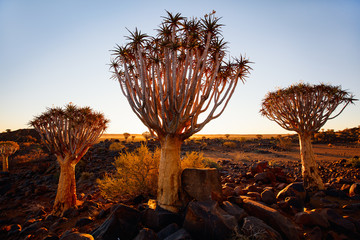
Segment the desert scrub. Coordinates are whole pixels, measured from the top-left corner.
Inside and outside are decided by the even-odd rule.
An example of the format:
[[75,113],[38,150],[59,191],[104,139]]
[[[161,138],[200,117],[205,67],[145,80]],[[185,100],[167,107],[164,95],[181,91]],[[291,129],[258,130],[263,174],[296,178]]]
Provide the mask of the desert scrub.
[[231,141],[227,141],[223,143],[223,146],[226,147],[231,148],[235,148],[236,147],[236,143]]
[[350,159],[348,159],[348,161],[352,166],[352,167],[356,168],[360,168],[360,158],[358,157],[354,157]]
[[110,144],[109,149],[111,151],[120,151],[124,149],[125,147],[122,143],[118,142],[114,142]]
[[292,140],[290,138],[282,137],[278,137],[277,140],[278,140],[276,144],[276,146],[283,150],[287,151],[291,149],[292,145]]
[[117,171],[113,174],[105,175],[103,179],[96,179],[102,195],[106,198],[115,200],[122,196],[150,195],[155,196],[156,194],[158,174],[158,170],[160,155],[160,150],[156,149],[153,153],[144,145],[142,145],[133,152],[128,152],[122,153],[117,157],[115,159],[114,165]]
[[220,168],[218,164],[204,157],[204,156],[202,152],[190,152],[192,153],[187,152],[183,158],[181,160],[181,167],[182,169],[189,168]]

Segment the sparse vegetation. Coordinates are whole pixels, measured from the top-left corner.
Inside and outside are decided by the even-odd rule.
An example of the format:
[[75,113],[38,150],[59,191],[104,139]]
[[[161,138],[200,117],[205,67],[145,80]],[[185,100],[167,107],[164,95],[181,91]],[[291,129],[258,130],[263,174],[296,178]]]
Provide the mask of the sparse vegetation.
[[181,160],[181,167],[182,169],[189,168],[204,168],[206,167],[205,160],[203,153],[195,152],[187,152],[183,158]]
[[223,143],[223,146],[229,148],[235,148],[237,144],[235,143],[237,142],[231,141],[227,141]]
[[281,137],[280,135],[277,139],[276,144],[276,146],[285,151],[286,151],[290,150],[292,146],[292,142],[291,138],[285,137]]
[[348,159],[348,161],[352,166],[352,167],[356,168],[360,168],[360,158],[358,157],[354,157],[350,159]]
[[18,150],[19,150],[19,146],[16,142],[10,141],[1,141],[0,144],[0,154],[2,158],[2,171],[7,172],[9,171],[8,166],[8,157],[13,154]]
[[114,142],[110,144],[109,149],[111,151],[120,151],[124,149],[126,147],[120,142]]
[[117,171],[113,174],[105,175],[103,179],[98,179],[97,182],[103,196],[110,199],[117,199],[123,196],[134,196],[142,194],[155,196],[156,194],[158,174],[158,168],[160,156],[160,151],[158,148],[152,153],[145,145],[141,145],[135,152],[128,152],[122,153],[117,157],[115,159],[114,165]]

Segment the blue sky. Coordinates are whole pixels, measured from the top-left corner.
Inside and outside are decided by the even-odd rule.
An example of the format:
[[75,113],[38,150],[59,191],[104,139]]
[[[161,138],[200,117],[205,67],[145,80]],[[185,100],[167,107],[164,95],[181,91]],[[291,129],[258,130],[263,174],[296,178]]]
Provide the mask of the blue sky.
[[[45,111],[47,107],[62,106],[70,102],[82,106],[90,106],[95,110],[103,112],[111,121],[107,133],[141,133],[147,130],[137,118],[122,95],[118,83],[110,78],[109,66],[111,50],[117,44],[125,44],[126,28],[133,30],[137,27],[152,36],[166,10],[181,13],[187,17],[195,16],[200,17],[216,9],[217,16],[222,18],[224,39],[229,42],[228,49],[231,56],[247,55],[254,64],[252,73],[244,85],[240,84],[223,115],[209,123],[200,133],[232,134],[275,133],[288,133],[274,123],[259,114],[261,102],[267,92],[299,82],[320,83],[338,85],[354,94],[356,98],[360,98],[360,1],[341,0],[293,1],[176,1],[92,1],[0,0],[0,132],[10,129],[28,128],[27,123],[35,116]],[[347,107],[340,117],[328,122],[323,128],[339,130],[360,125],[360,102]]]

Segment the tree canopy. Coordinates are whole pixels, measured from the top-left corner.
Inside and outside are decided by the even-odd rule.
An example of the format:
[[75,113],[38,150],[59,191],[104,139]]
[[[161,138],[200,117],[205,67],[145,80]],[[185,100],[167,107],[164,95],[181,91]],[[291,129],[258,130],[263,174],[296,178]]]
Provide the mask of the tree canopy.
[[[301,83],[282,89],[268,93],[262,103],[262,107],[260,113],[269,119],[276,122],[284,129],[301,133],[318,132],[327,121],[336,117],[342,112],[349,103],[352,103],[356,100],[353,95],[346,91],[342,90],[340,86],[334,86],[322,84],[315,85]],[[340,105],[344,105],[337,113],[336,110]]]
[[184,139],[199,131],[211,120],[221,115],[225,108],[239,80],[243,82],[249,73],[249,60],[241,56],[233,59],[226,58],[226,51],[227,44],[222,37],[220,19],[216,17],[214,12],[200,19],[183,17],[180,13],[174,14],[167,12],[154,37],[149,36],[136,29],[127,38],[128,42],[122,46],[117,45],[113,52],[112,68],[115,78],[119,81],[122,92],[128,100],[132,109],[142,122],[148,127],[152,134],[161,137],[167,134],[177,135]]

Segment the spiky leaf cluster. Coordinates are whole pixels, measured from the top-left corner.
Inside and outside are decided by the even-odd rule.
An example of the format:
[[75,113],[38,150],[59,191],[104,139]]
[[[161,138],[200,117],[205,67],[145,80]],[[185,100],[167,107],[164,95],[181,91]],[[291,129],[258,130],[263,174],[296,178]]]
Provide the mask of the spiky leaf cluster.
[[72,104],[67,104],[64,109],[59,107],[49,108],[47,111],[36,117],[30,123],[40,134],[43,141],[49,150],[53,153],[63,158],[70,155],[75,157],[73,158],[81,157],[88,149],[101,135],[106,129],[108,121],[103,114],[95,112],[90,107],[78,107]]
[[[262,103],[261,114],[274,121],[286,130],[295,131],[299,133],[311,133],[319,131],[321,128],[327,121],[336,117],[342,112],[349,103],[353,103],[355,100],[349,92],[342,90],[340,86],[334,86],[322,84],[314,85],[301,83],[282,89],[268,93]],[[333,114],[339,105],[344,105],[336,114]]]
[[[215,17],[215,12],[205,16],[201,19],[193,18],[188,19],[178,14],[167,13],[157,31],[157,35],[153,37],[148,36],[137,29],[127,37],[128,42],[123,46],[117,46],[113,51],[112,69],[115,77],[119,82],[123,93],[129,102],[132,109],[140,119],[151,131],[160,137],[169,134],[179,135],[184,139],[201,130],[204,125],[221,114],[228,102],[239,80],[244,81],[250,70],[249,61],[242,57],[232,60],[225,60],[226,43],[221,34],[221,29],[223,25],[219,23],[220,18]],[[200,114],[208,114],[202,118],[202,122],[198,122]],[[220,111],[215,110],[222,105]]]
[[19,146],[16,142],[10,141],[0,141],[0,155],[5,156],[9,156],[13,154],[18,150],[19,150]]

